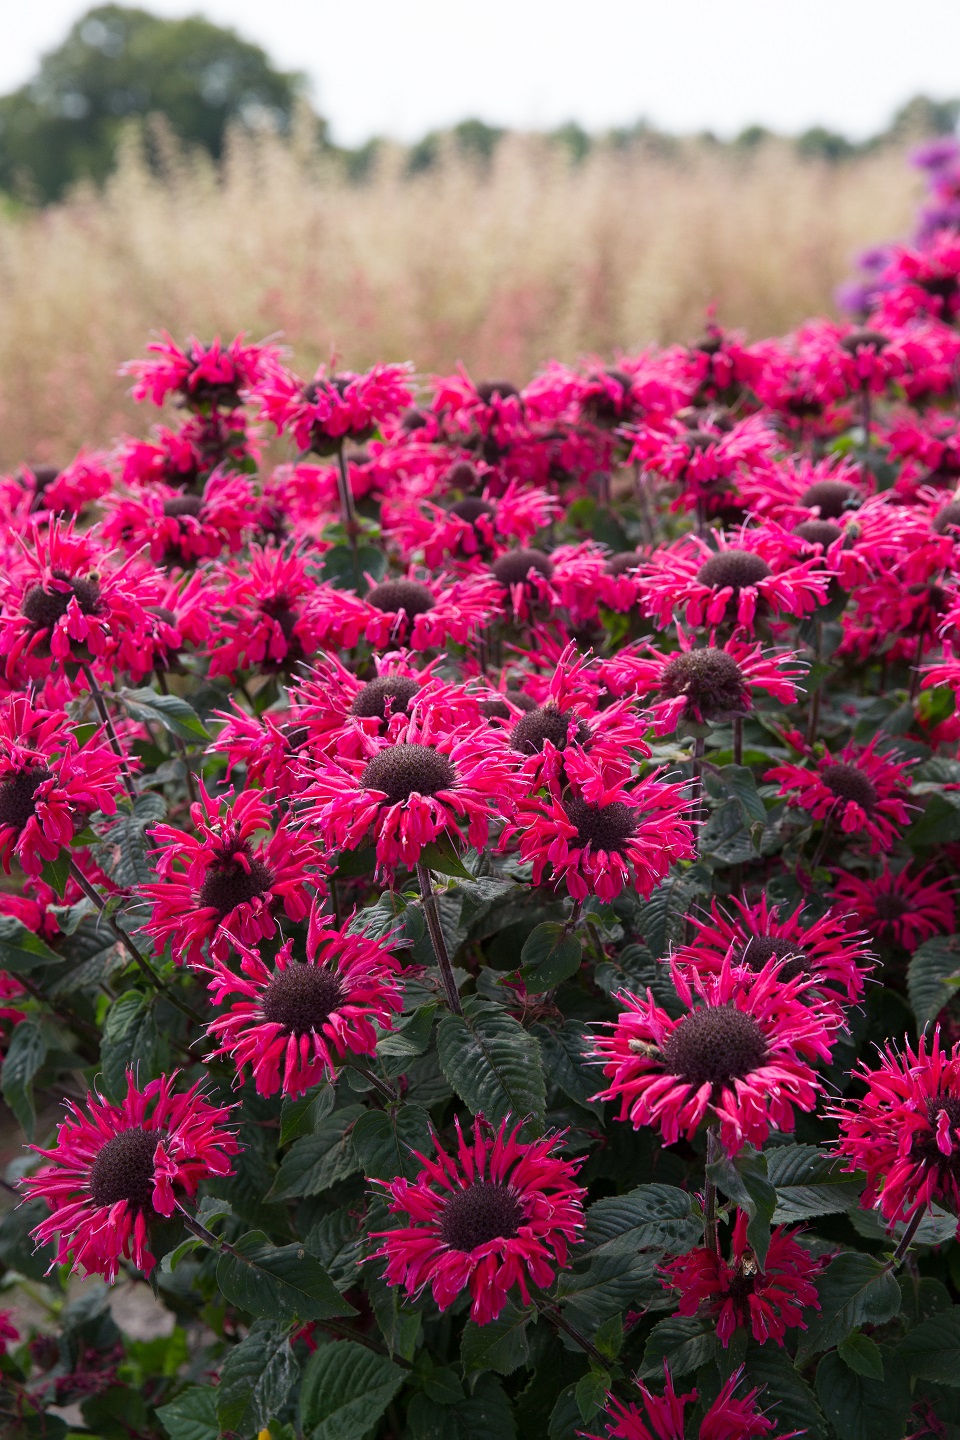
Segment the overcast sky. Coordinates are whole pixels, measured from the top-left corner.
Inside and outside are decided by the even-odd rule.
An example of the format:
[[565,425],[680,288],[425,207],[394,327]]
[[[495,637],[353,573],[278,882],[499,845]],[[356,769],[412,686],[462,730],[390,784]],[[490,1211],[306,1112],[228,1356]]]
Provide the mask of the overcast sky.
[[[547,128],[574,119],[593,131],[646,118],[669,130],[686,131],[708,128],[726,136],[755,121],[789,133],[820,123],[858,137],[882,128],[898,105],[919,91],[940,99],[960,96],[960,0],[803,0],[404,0],[143,0],[142,7],[169,17],[200,13],[260,43],[281,67],[306,71],[313,99],[340,143],[354,145],[377,133],[407,140],[469,116],[520,128]],[[73,0],[0,0],[0,94],[30,79],[43,52],[56,46],[72,23],[92,5]]]

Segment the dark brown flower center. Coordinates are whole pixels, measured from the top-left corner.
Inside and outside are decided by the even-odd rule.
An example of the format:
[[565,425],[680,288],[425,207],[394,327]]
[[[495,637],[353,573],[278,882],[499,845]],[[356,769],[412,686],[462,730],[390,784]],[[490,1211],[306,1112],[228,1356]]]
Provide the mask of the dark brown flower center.
[[724,1084],[747,1075],[758,1068],[767,1056],[767,1042],[755,1018],[731,1005],[717,1007],[705,1006],[695,1010],[681,1020],[661,1048],[666,1069],[693,1086]]
[[445,1244],[458,1251],[468,1252],[497,1238],[511,1239],[517,1235],[524,1218],[523,1206],[518,1195],[510,1186],[481,1181],[474,1183],[452,1195],[445,1205],[440,1220],[441,1237]]
[[578,843],[583,848],[589,844],[593,849],[613,853],[621,853],[630,839],[636,834],[638,818],[636,809],[620,801],[615,801],[603,806],[592,804],[580,798],[571,798],[564,803],[564,810],[570,823],[576,826]]
[[136,1127],[118,1133],[105,1144],[92,1163],[89,1184],[94,1203],[98,1206],[107,1207],[125,1200],[133,1210],[152,1210],[152,1198],[154,1182],[154,1156],[161,1134]]
[[932,529],[937,533],[942,535],[947,533],[950,529],[960,528],[960,501],[953,501],[940,509],[932,522]]
[[642,557],[635,551],[615,553],[608,558],[606,568],[611,575],[621,576],[635,570],[640,566]]
[[401,743],[383,750],[369,761],[360,777],[360,785],[365,788],[384,792],[390,804],[402,803],[414,793],[429,796],[453,787],[457,780],[456,770],[447,756],[429,746],[412,743]]
[[[927,1119],[931,1129],[927,1132],[917,1132],[912,1140],[910,1156],[913,1161],[921,1160],[940,1169],[949,1171],[955,1175],[960,1174],[960,1123],[960,1097],[949,1095],[938,1095],[927,1100]],[[953,1155],[946,1155],[938,1148],[936,1130],[941,1110],[946,1113],[954,1147]]]
[[520,718],[512,731],[510,741],[511,748],[523,754],[541,753],[548,739],[556,749],[564,749],[572,740],[582,745],[590,738],[590,728],[573,713],[560,710],[557,706],[548,704],[534,708]]
[[847,482],[826,480],[814,483],[801,495],[800,503],[810,508],[818,507],[820,520],[836,520],[849,510],[862,504],[862,498],[855,486]]
[[553,564],[547,555],[536,549],[518,549],[502,556],[492,565],[492,574],[499,584],[509,587],[514,585],[528,583],[531,571],[549,581],[553,573]]
[[783,937],[754,935],[748,939],[740,955],[740,963],[748,966],[751,970],[758,971],[769,961],[774,958],[788,961],[782,967],[779,974],[781,980],[790,980],[801,974],[809,971],[809,962],[805,953],[796,941]]
[[509,381],[498,379],[479,383],[476,387],[478,396],[484,403],[489,404],[495,399],[502,399],[519,395],[519,389]]
[[482,517],[493,517],[495,513],[495,507],[489,502],[474,496],[469,496],[452,505],[450,513],[473,525]]
[[751,552],[730,549],[709,557],[698,570],[696,578],[700,584],[715,589],[730,587],[736,592],[745,587],[755,586],[771,575],[770,568],[760,556]]
[[321,1028],[343,998],[342,986],[337,975],[325,967],[294,962],[275,975],[264,992],[262,1006],[265,1019],[269,1022],[278,1024],[296,1035],[302,1035]]
[[[266,864],[250,855],[248,848],[244,847],[209,864],[198,898],[198,908],[213,908],[222,919],[240,904],[247,903],[268,893],[273,882],[273,876]],[[237,858],[241,853],[246,859],[246,866]]]
[[878,800],[878,792],[870,779],[854,765],[842,763],[833,763],[824,767],[820,773],[821,780],[833,794],[843,801],[856,803],[869,815],[875,810]]
[[706,719],[732,712],[743,712],[747,707],[747,693],[742,672],[733,657],[724,651],[713,648],[701,648],[678,654],[669,661],[661,678],[663,693],[668,698],[686,697],[689,709],[697,711]]
[[60,571],[54,571],[54,578],[63,583],[64,589],[47,590],[40,584],[32,586],[25,594],[21,608],[23,616],[37,630],[50,630],[66,615],[71,600],[75,598],[82,613],[89,616],[98,614],[101,609],[100,587],[96,579],[71,577]]
[[793,533],[809,544],[819,544],[826,547],[833,543],[842,536],[843,532],[841,528],[829,520],[818,519],[805,521],[799,524],[794,528]]
[[480,483],[480,477],[474,465],[468,461],[457,461],[446,474],[446,483],[451,489],[465,491],[474,490]]
[[887,336],[877,331],[863,328],[855,330],[841,340],[841,347],[853,355],[860,349],[868,349],[877,354],[886,348],[890,342]]
[[355,697],[351,705],[351,712],[355,717],[386,719],[388,704],[390,714],[406,714],[410,704],[419,692],[420,687],[414,678],[401,675],[382,675],[364,685]]
[[192,495],[183,495],[169,499],[164,503],[163,510],[164,516],[170,518],[177,518],[189,516],[196,517],[200,515],[204,503],[202,496]]
[[435,598],[426,586],[410,580],[384,581],[373,587],[366,596],[368,603],[383,613],[395,613],[402,610],[409,619],[430,611],[436,604]]
[[51,777],[51,771],[41,765],[36,765],[6,778],[0,785],[0,825],[22,829],[35,813],[35,795],[42,783]]
[[873,905],[877,918],[883,921],[893,921],[902,917],[911,907],[910,902],[902,896],[893,892],[886,892],[877,895],[874,899]]

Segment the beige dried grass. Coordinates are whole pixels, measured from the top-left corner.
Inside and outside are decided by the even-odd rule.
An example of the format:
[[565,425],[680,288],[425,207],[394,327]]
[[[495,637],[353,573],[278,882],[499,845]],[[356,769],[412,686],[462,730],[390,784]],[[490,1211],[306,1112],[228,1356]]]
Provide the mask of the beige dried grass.
[[57,208],[0,216],[0,466],[9,467],[24,459],[64,461],[82,445],[102,445],[122,427],[144,430],[154,416],[130,405],[115,371],[123,359],[141,353],[150,333],[283,335],[303,372],[335,352],[344,365],[361,368],[378,359],[414,359],[423,372],[445,370],[462,359],[475,375],[525,379],[542,360],[690,338],[701,331],[705,307],[715,302],[720,320],[756,336],[782,333],[809,315],[832,311],[832,292],[860,248],[908,230],[918,189],[900,151],[889,149],[837,166],[802,160],[786,145],[769,144],[747,155],[692,142],[670,159],[653,153],[596,150],[578,166],[535,137],[505,139],[486,170],[449,153],[429,172],[407,179],[400,152],[385,152],[368,180],[358,184],[300,140],[234,140],[222,171],[167,144],[163,174],[151,173],[132,139],[106,191],[81,188]]

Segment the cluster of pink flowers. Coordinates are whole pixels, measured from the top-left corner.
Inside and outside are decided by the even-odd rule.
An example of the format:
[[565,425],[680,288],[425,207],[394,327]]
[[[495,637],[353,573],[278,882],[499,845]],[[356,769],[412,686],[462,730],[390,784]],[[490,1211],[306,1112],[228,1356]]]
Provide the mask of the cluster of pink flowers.
[[[130,367],[136,400],[180,406],[182,422],[47,475],[34,466],[0,484],[5,531],[0,615],[0,860],[23,877],[22,894],[0,897],[0,912],[55,947],[64,908],[85,902],[192,1025],[184,1063],[209,1066],[208,1084],[130,1071],[125,1099],[76,1101],[25,1189],[52,1209],[34,1233],[64,1263],[114,1279],[125,1262],[150,1272],[158,1222],[189,1210],[204,1180],[228,1177],[242,1144],[222,1082],[261,1105],[351,1079],[384,1097],[391,1117],[404,1102],[402,1065],[380,1074],[381,1059],[419,1053],[394,1027],[475,1002],[548,1025],[560,1014],[519,953],[505,975],[484,966],[483,935],[452,964],[432,876],[509,885],[550,916],[559,954],[589,934],[576,1015],[596,1020],[579,1058],[596,1083],[580,1099],[685,1155],[707,1155],[704,1242],[660,1266],[664,1296],[683,1317],[708,1317],[723,1348],[740,1332],[778,1347],[816,1311],[822,1258],[798,1231],[775,1227],[762,1258],[748,1239],[748,1213],[731,1202],[718,1219],[710,1166],[737,1163],[820,1112],[872,977],[902,988],[909,954],[954,927],[953,850],[919,855],[908,839],[932,790],[948,808],[960,778],[960,431],[945,405],[960,359],[960,241],[944,231],[889,256],[867,325],[809,322],[788,337],[751,344],[713,322],[696,344],[548,367],[522,389],[457,373],[422,383],[405,364],[298,377],[276,345],[162,340]],[[367,1203],[376,1223],[364,1261],[391,1285],[489,1325],[509,1303],[538,1308],[588,1231],[585,1138],[533,1127],[515,1105],[488,1124],[470,1091],[472,1118],[451,1115]],[[840,1153],[887,1224],[915,1221],[933,1202],[960,1207],[960,1046],[950,1047],[945,1028],[857,1069],[861,1098],[834,1102]],[[739,1370],[709,1400],[639,1384],[628,1401],[612,1396],[602,1421],[609,1437],[680,1437],[697,1402],[702,1436],[764,1436],[776,1428]],[[146,852],[133,878],[119,879],[108,858],[145,813]],[[1,1018],[15,1029],[36,998],[0,971]],[[293,452],[264,476],[258,469],[271,428]],[[677,919],[665,964],[655,965],[654,930]],[[828,678],[841,665],[859,684],[838,695]]]

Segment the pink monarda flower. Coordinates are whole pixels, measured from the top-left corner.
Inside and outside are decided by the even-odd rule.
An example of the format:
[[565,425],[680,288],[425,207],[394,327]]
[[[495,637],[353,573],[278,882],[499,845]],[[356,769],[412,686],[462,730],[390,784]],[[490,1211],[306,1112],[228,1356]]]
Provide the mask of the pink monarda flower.
[[378,865],[388,872],[400,864],[411,867],[417,863],[425,846],[448,834],[456,843],[467,843],[480,849],[486,844],[490,822],[517,789],[512,768],[499,739],[485,728],[446,731],[434,728],[437,716],[416,713],[391,744],[368,741],[365,756],[322,761],[312,773],[303,798],[307,803],[304,814],[318,827],[328,848],[355,849],[366,842],[375,843]]
[[241,391],[248,389],[256,383],[264,370],[278,365],[280,352],[276,347],[265,344],[244,344],[244,335],[238,336],[225,347],[217,336],[208,346],[191,336],[182,349],[167,332],[163,332],[160,339],[147,345],[148,354],[156,358],[128,361],[119,372],[135,376],[135,383],[130,393],[136,402],[150,401],[159,407],[170,393],[177,396],[182,403],[197,409],[235,409],[241,401]]
[[504,617],[516,624],[544,618],[558,609],[565,608],[577,624],[586,623],[595,617],[603,583],[608,571],[608,555],[600,546],[589,543],[559,547],[548,555],[537,548],[518,548],[507,551],[493,561],[489,572],[498,587],[499,607]]
[[189,807],[196,836],[166,824],[153,827],[153,838],[161,842],[156,867],[160,881],[142,886],[140,892],[154,905],[149,922],[143,927],[161,950],[169,941],[176,964],[201,965],[203,946],[209,943],[210,958],[217,961],[229,953],[234,935],[251,948],[276,932],[276,912],[282,908],[290,920],[302,921],[308,913],[310,897],[321,882],[317,872],[322,862],[309,838],[291,834],[287,822],[282,820],[265,841],[253,847],[252,836],[272,829],[273,815],[263,793],[247,790],[234,800],[229,795],[213,800],[200,779],[200,800]]
[[222,592],[212,601],[210,675],[234,676],[240,671],[254,669],[266,674],[290,673],[297,664],[312,657],[319,646],[319,632],[310,606],[318,585],[303,556],[250,544],[249,557],[224,567]]
[[[687,1430],[685,1420],[687,1408],[699,1399],[697,1389],[679,1397],[675,1391],[672,1378],[665,1363],[665,1389],[662,1397],[653,1393],[638,1378],[633,1382],[641,1397],[639,1407],[634,1401],[624,1402],[610,1395],[604,1417],[607,1421],[604,1440],[685,1440],[691,1432]],[[758,1437],[771,1437],[775,1423],[756,1409],[759,1388],[751,1389],[738,1399],[734,1394],[745,1372],[742,1365],[726,1381],[716,1398],[705,1411],[697,1432],[698,1440],[754,1440]],[[788,1435],[780,1440],[791,1440]]]
[[929,880],[931,865],[913,873],[908,865],[897,873],[886,866],[876,878],[862,878],[847,871],[840,872],[832,898],[834,906],[849,914],[879,941],[890,941],[911,952],[922,943],[936,935],[953,933],[956,914],[956,886],[952,879]]
[[761,465],[776,447],[776,436],[764,416],[747,416],[727,430],[709,427],[709,421],[694,430],[674,419],[670,431],[643,426],[634,435],[629,461],[655,473],[664,481],[679,487],[679,495],[672,508],[705,507],[707,514],[717,513],[725,504],[736,503],[738,491],[737,478],[740,472]]
[[856,1003],[862,996],[866,978],[875,962],[863,932],[851,931],[846,917],[831,910],[813,921],[800,909],[782,919],[776,906],[770,906],[763,895],[754,906],[732,897],[733,915],[713,898],[709,915],[689,917],[694,932],[688,942],[674,953],[677,966],[691,968],[700,974],[720,973],[726,961],[756,973],[771,959],[781,960],[780,979],[788,980],[798,975],[810,978],[815,984],[806,998],[814,1005],[833,1005],[838,1022],[842,1022],[844,1006]]
[[730,1263],[709,1247],[699,1247],[660,1267],[667,1283],[680,1292],[678,1313],[685,1316],[708,1315],[715,1319],[717,1336],[725,1349],[737,1329],[749,1327],[755,1340],[762,1345],[772,1339],[782,1348],[788,1328],[806,1328],[802,1317],[805,1306],[820,1308],[814,1280],[821,1266],[794,1238],[798,1231],[777,1227],[771,1232],[769,1251],[762,1271],[747,1241],[747,1215],[738,1211],[732,1234],[732,1259]]
[[302,751],[308,740],[308,731],[302,721],[300,707],[296,705],[267,711],[258,716],[251,715],[232,700],[230,712],[214,712],[214,718],[224,722],[209,750],[227,756],[227,778],[231,778],[237,768],[242,768],[248,783],[272,792],[279,799],[286,799],[302,790],[304,783],[301,771]]
[[791,554],[776,526],[742,530],[731,539],[719,532],[711,535],[712,545],[692,534],[654,552],[643,567],[642,607],[660,628],[666,629],[681,614],[692,627],[730,625],[752,631],[757,620],[772,616],[806,616],[826,602],[830,577],[818,560],[801,561]]
[[316,587],[310,609],[322,644],[329,649],[352,648],[362,640],[379,650],[407,647],[415,651],[444,646],[449,641],[464,645],[497,615],[499,588],[488,576],[476,575],[460,580],[443,577],[420,576],[413,570],[406,578],[384,580],[372,586],[363,597],[327,584]]
[[122,1258],[132,1259],[139,1269],[149,1274],[155,1262],[149,1248],[151,1222],[158,1216],[171,1217],[181,1194],[192,1198],[202,1180],[231,1174],[231,1158],[241,1148],[227,1125],[230,1107],[215,1107],[201,1095],[199,1082],[182,1094],[173,1093],[177,1073],[151,1081],[140,1091],[128,1070],[126,1099],[116,1105],[88,1093],[85,1110],[67,1101],[68,1116],[59,1126],[54,1150],[31,1147],[51,1162],[21,1182],[30,1199],[44,1199],[53,1213],[31,1232],[39,1244],[56,1242],[56,1264],[71,1262],[71,1270],[99,1274],[112,1284]]
[[422,551],[424,563],[433,570],[451,559],[465,563],[504,547],[513,539],[524,546],[563,512],[555,497],[541,487],[524,486],[513,480],[498,497],[488,487],[480,495],[469,494],[453,501],[446,510],[432,501],[399,507],[393,512],[388,534],[401,545],[405,557]]
[[835,1107],[832,1113],[840,1125],[839,1153],[848,1160],[847,1170],[863,1170],[868,1177],[861,1203],[879,1210],[889,1224],[907,1220],[937,1202],[957,1215],[960,1197],[960,1043],[947,1052],[942,1049],[940,1029],[935,1027],[932,1037],[921,1035],[915,1051],[905,1040],[902,1053],[889,1043],[880,1054],[876,1070],[862,1061],[854,1074],[867,1093]]
[[566,789],[555,786],[520,797],[500,842],[501,850],[516,841],[522,860],[533,862],[533,881],[539,885],[546,875],[554,886],[565,886],[572,899],[582,901],[592,894],[607,902],[629,885],[646,898],[660,882],[675,861],[693,858],[692,802],[683,785],[663,782],[655,775],[634,781],[618,780],[580,750],[565,752]]
[[9,696],[0,707],[0,862],[8,875],[14,857],[27,876],[38,877],[45,863],[55,860],[62,850],[69,847],[92,813],[115,814],[121,761],[98,731],[80,746],[72,732],[66,712],[37,709],[27,695]]
[[323,455],[334,453],[347,437],[361,443],[370,438],[378,427],[412,403],[411,368],[408,364],[377,364],[365,375],[345,371],[328,375],[322,366],[311,382],[306,385],[293,374],[279,366],[271,366],[257,385],[252,398],[259,404],[263,418],[274,424],[278,434],[291,433],[301,451]]
[[718,973],[703,975],[671,965],[672,982],[688,1012],[674,1020],[653,999],[622,992],[618,998],[624,1009],[608,1034],[598,1036],[593,1057],[603,1063],[608,1086],[595,1098],[620,1101],[620,1117],[635,1126],[658,1125],[667,1144],[693,1138],[701,1124],[719,1122],[721,1143],[729,1155],[737,1154],[747,1142],[761,1147],[772,1127],[788,1133],[795,1127],[794,1109],[812,1111],[821,1087],[811,1066],[819,1060],[828,1061],[837,1022],[832,1012],[825,1016],[805,1001],[813,980],[800,976],[783,980],[783,961],[773,958],[754,974],[725,961]]
[[233,995],[228,1011],[211,1022],[207,1032],[221,1044],[215,1054],[232,1056],[240,1079],[249,1065],[258,1094],[269,1096],[280,1090],[286,1095],[299,1095],[325,1078],[334,1079],[338,1065],[351,1055],[374,1055],[379,1029],[391,1029],[392,1015],[401,1009],[402,998],[397,976],[398,964],[387,948],[363,936],[326,926],[316,910],[311,915],[305,963],[293,958],[293,940],[286,941],[270,966],[256,952],[233,937],[233,945],[241,957],[241,975],[235,974],[221,959],[214,962],[209,987],[218,1006]]
[[715,632],[708,645],[700,646],[682,628],[677,629],[680,650],[665,654],[645,645],[641,651],[625,648],[601,665],[602,676],[614,695],[621,695],[628,691],[644,700],[654,699],[649,707],[656,735],[673,734],[680,723],[697,724],[722,723],[751,712],[761,696],[768,695],[781,704],[794,704],[797,698],[797,684],[804,672],[797,664],[796,652],[772,652],[734,637],[719,645]]
[[244,476],[218,470],[206,482],[202,494],[186,494],[167,485],[153,484],[132,495],[117,497],[109,503],[101,534],[108,543],[120,545],[129,554],[148,547],[151,560],[158,565],[184,567],[204,558],[217,557],[224,548],[236,553],[254,526],[257,502],[249,480]]
[[845,836],[862,835],[868,840],[871,854],[889,850],[899,841],[901,830],[909,823],[911,806],[907,803],[904,782],[910,762],[897,762],[876,751],[876,738],[865,747],[847,744],[835,759],[828,751],[810,768],[789,764],[775,767],[765,773],[764,782],[778,784],[789,805],[805,809],[815,820],[834,822]]
[[12,679],[19,673],[37,681],[47,678],[51,659],[58,664],[91,665],[106,679],[112,679],[113,665],[142,677],[153,665],[152,646],[143,644],[143,636],[156,630],[147,609],[156,602],[159,582],[152,572],[144,573],[142,558],[130,557],[117,569],[90,533],[79,534],[55,518],[47,528],[33,526],[21,558],[3,578],[3,607],[0,616],[0,655],[5,657],[7,677]]
[[9,1311],[0,1311],[0,1355],[6,1354],[8,1341],[17,1342],[20,1338],[20,1334],[13,1322],[13,1313]]
[[479,1115],[474,1123],[472,1143],[465,1138],[456,1120],[457,1152],[451,1156],[435,1138],[437,1154],[434,1160],[416,1153],[423,1167],[415,1180],[376,1181],[391,1195],[390,1212],[409,1217],[409,1225],[374,1235],[385,1242],[372,1258],[387,1258],[384,1280],[416,1296],[429,1285],[437,1305],[444,1311],[467,1286],[472,1298],[471,1319],[481,1325],[494,1321],[506,1305],[509,1291],[518,1285],[524,1303],[530,1303],[529,1284],[545,1289],[567,1262],[568,1246],[577,1242],[584,1227],[583,1200],[586,1192],[573,1182],[580,1162],[563,1160],[555,1154],[562,1135],[545,1136],[528,1144],[519,1140],[519,1124],[508,1133],[505,1119],[495,1134]]

